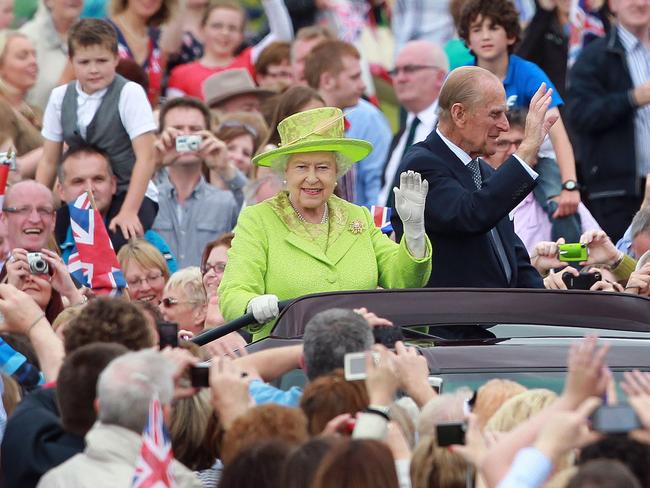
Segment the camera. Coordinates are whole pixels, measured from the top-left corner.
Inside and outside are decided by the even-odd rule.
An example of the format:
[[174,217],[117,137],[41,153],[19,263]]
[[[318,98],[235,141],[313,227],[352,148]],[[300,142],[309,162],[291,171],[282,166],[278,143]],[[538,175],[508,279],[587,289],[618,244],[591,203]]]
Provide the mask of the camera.
[[581,272],[577,277],[568,272],[565,272],[562,276],[563,281],[567,287],[567,289],[578,290],[590,290],[594,284],[602,279],[601,273],[597,272],[590,273],[586,272]]
[[177,136],[175,140],[176,150],[178,153],[187,152],[198,151],[200,147],[203,138],[199,135],[180,135],[182,136]]
[[588,252],[586,244],[574,243],[570,243],[566,244],[561,244],[558,246],[559,250],[559,260],[563,262],[575,262],[586,261],[588,258]]
[[456,444],[464,445],[465,441],[466,425],[463,423],[441,423],[436,425],[436,436],[438,447],[445,447]]
[[594,430],[605,434],[625,434],[633,430],[641,429],[641,423],[634,409],[628,404],[621,404],[617,405],[604,405],[598,408],[594,413],[592,419],[592,425]]
[[[344,374],[347,381],[365,380],[367,376],[366,367],[366,352],[358,352],[356,353],[347,353],[344,357]],[[379,362],[380,356],[378,352],[372,352],[373,360],[376,364]]]
[[43,258],[42,254],[39,252],[28,252],[27,255],[28,264],[29,264],[30,273],[35,274],[49,274],[49,266],[47,262]]

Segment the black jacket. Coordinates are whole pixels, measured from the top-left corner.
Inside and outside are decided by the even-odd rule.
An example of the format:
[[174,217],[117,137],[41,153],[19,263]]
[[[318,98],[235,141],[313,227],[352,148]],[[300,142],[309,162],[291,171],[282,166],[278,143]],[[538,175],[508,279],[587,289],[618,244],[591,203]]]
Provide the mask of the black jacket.
[[14,487],[26,488],[35,487],[43,474],[84,450],[85,442],[83,438],[64,431],[60,421],[55,388],[46,388],[29,394],[17,405],[16,409],[8,421],[2,445],[1,455],[3,487],[9,488]]
[[[425,229],[433,247],[432,272],[427,287],[542,288],[543,282],[538,272],[531,266],[527,251],[515,232],[508,215],[535,186],[535,182],[518,161],[512,156],[496,172],[484,163],[480,163],[484,180],[483,187],[478,191],[474,185],[471,172],[447,146],[434,130],[425,141],[416,144],[408,150],[403,160],[406,170],[418,171],[429,184],[425,210]],[[502,241],[512,272],[511,281],[507,282],[499,261],[492,249],[489,235],[492,228],[496,228]],[[402,235],[403,225],[395,211],[391,222],[399,239]]]
[[567,119],[578,142],[575,148],[584,169],[584,179],[591,199],[624,196],[638,196],[641,190],[636,168],[634,114],[636,108],[631,97],[633,85],[628,68],[624,49],[618,37],[616,27],[606,37],[593,41],[583,50],[569,74],[569,91],[566,109]]

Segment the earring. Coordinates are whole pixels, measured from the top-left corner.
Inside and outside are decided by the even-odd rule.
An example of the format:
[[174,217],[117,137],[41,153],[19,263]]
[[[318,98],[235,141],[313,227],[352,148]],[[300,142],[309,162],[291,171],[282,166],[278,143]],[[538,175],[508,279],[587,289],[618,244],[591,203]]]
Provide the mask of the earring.
[[285,180],[287,179],[283,180],[283,185],[286,185],[287,184],[287,180]]

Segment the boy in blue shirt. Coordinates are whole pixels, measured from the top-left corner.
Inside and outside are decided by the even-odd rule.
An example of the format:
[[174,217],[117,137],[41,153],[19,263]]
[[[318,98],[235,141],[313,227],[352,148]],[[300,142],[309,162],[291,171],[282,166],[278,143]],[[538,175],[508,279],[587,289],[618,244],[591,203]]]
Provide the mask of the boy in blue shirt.
[[64,143],[72,150],[82,146],[94,146],[108,155],[113,172],[117,178],[117,193],[125,192],[124,201],[119,211],[109,224],[109,231],[121,230],[125,239],[141,236],[151,227],[157,211],[157,191],[150,181],[155,169],[154,148],[156,126],[150,104],[142,87],[116,74],[116,68],[119,60],[117,38],[114,28],[106,21],[95,19],[82,19],[71,28],[68,39],[70,60],[77,80],[53,89],[44,114],[42,134],[45,139],[42,158],[37,169],[36,180],[51,188],[54,182]]
[[536,198],[549,215],[553,224],[553,239],[564,237],[567,242],[580,242],[580,222],[576,212],[580,199],[573,150],[558,110],[563,101],[546,74],[536,65],[511,53],[520,38],[521,31],[518,13],[510,0],[469,0],[464,6],[458,28],[459,34],[476,58],[476,65],[490,71],[502,81],[505,89],[508,108],[527,108],[533,96],[543,82],[554,90],[548,116],[558,115],[558,119],[549,132],[550,144],[548,138],[541,147],[535,170],[540,174],[535,192]]

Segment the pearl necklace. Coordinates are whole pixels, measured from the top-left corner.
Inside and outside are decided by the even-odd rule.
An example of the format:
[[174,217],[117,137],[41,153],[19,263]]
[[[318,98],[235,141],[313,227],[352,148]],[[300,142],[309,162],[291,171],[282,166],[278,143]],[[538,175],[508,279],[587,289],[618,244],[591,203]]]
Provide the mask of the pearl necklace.
[[[289,201],[291,206],[296,213],[298,217],[298,219],[302,222],[309,223],[301,213],[300,213],[291,200],[289,197]],[[324,224],[328,222],[328,207],[326,204],[325,209],[320,224]]]

